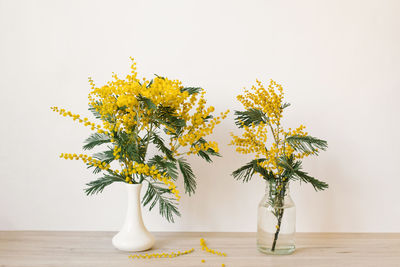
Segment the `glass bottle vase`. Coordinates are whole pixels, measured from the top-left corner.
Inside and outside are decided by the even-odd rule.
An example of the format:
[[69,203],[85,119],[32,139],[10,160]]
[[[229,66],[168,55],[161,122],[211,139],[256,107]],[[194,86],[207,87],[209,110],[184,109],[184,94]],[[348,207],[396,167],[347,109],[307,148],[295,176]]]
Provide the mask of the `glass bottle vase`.
[[272,254],[279,254],[281,255],[294,253],[295,249],[295,234],[296,212],[295,204],[291,198],[288,183],[283,184],[276,181],[268,181],[265,194],[258,207],[257,247],[261,253]]

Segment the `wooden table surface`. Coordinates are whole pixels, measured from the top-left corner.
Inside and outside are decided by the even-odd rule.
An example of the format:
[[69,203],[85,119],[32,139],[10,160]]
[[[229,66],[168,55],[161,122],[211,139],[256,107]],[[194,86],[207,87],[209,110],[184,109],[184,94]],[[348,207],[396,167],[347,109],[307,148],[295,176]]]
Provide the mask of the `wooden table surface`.
[[[148,259],[132,259],[127,257],[133,253],[117,251],[111,244],[112,232],[59,232],[37,231],[0,231],[0,266],[84,266],[98,267],[107,266],[176,266],[220,266],[224,263],[226,267],[235,266],[308,266],[400,266],[400,233],[393,234],[387,233],[382,234],[344,233],[296,233],[297,248],[293,255],[279,256],[272,256],[263,254],[257,251],[255,243],[255,233],[199,233],[195,232],[187,233],[155,233],[156,241],[155,247],[146,253],[164,253],[195,248],[193,253],[174,258]],[[227,258],[203,252],[198,241],[202,236],[205,240],[209,248],[214,249],[227,253]],[[204,258],[205,263],[201,263]]]

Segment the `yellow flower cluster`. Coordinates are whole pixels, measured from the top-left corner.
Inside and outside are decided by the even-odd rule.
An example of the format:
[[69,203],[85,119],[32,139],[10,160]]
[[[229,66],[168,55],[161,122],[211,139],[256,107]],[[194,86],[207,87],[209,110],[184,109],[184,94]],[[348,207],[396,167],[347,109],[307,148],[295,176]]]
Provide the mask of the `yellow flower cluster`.
[[143,254],[138,254],[130,255],[129,258],[136,259],[134,258],[141,259],[160,258],[174,258],[183,255],[191,253],[195,250],[194,249],[193,247],[192,249],[181,252],[181,251],[169,253],[157,253],[147,254],[149,253]]
[[[229,110],[220,113],[220,116],[213,117],[212,119],[207,119],[212,113],[215,109],[211,106],[207,108],[205,107],[206,101],[204,97],[204,92],[202,92],[199,99],[198,104],[196,111],[193,115],[181,114],[187,120],[187,124],[182,131],[182,135],[177,138],[173,140],[178,142],[179,146],[183,147],[194,144],[200,139],[208,135],[212,134],[215,127],[217,125],[225,118],[229,112]],[[197,154],[201,150],[205,150],[211,148],[218,153],[219,150],[217,142],[210,142],[202,144],[191,147],[187,154]]]
[[[284,155],[288,156],[292,155],[296,158],[303,158],[311,153],[301,153],[296,151],[286,142],[286,138],[294,135],[306,136],[308,132],[304,132],[305,126],[302,125],[294,130],[290,129],[286,132],[282,127],[280,121],[282,117],[283,90],[281,85],[272,80],[266,89],[260,81],[257,80],[257,86],[252,86],[250,91],[246,89],[244,94],[237,97],[246,110],[254,109],[261,110],[265,115],[264,121],[257,124],[246,125],[242,122],[243,133],[239,136],[231,133],[232,139],[229,145],[235,145],[237,152],[244,154],[254,153],[257,159],[263,157],[267,159],[258,164],[278,176],[284,170],[277,165],[277,159]],[[269,134],[272,138],[270,141]]]
[[[144,78],[141,80],[137,78],[136,64],[132,58],[131,73],[124,79],[120,79],[114,73],[113,80],[100,87],[96,87],[92,79],[89,79],[92,89],[89,95],[89,103],[103,118],[103,128],[110,132],[126,131],[129,135],[134,130],[137,134],[144,130],[150,130],[152,120],[157,109],[151,106],[143,105],[143,102],[139,101],[141,97],[149,99],[156,107],[168,107],[175,111],[174,115],[186,121],[186,126],[179,137],[171,141],[171,150],[178,154],[178,148],[192,145],[201,138],[211,134],[218,123],[224,119],[229,111],[224,112],[219,116],[206,120],[214,111],[214,106],[206,107],[206,101],[204,97],[204,92],[196,92],[191,95],[183,89],[182,83],[177,80],[171,80],[167,78],[157,77],[150,81]],[[200,150],[200,146],[185,152],[189,154],[195,154]],[[215,142],[211,142],[207,145],[218,152],[218,146]],[[165,125],[172,135],[174,130]]]
[[186,154],[196,154],[200,151],[206,151],[211,148],[212,149],[217,153],[219,152],[218,144],[216,142],[210,141],[209,142],[197,145],[194,146],[190,148],[190,151]]
[[89,104],[96,109],[103,118],[113,118],[113,121],[104,120],[104,128],[111,132],[123,130],[130,134],[133,127],[138,126],[139,131],[148,128],[154,109],[142,105],[139,101],[140,97],[148,98],[156,107],[160,106],[167,107],[174,109],[179,109],[189,96],[188,92],[181,92],[181,82],[177,80],[170,80],[167,78],[156,77],[152,82],[144,78],[141,80],[137,78],[136,65],[132,58],[131,73],[124,79],[120,79],[117,75],[113,75],[114,80],[110,81],[105,85],[97,88],[92,79],[89,79],[92,89],[89,95]]
[[113,151],[113,155],[117,161],[120,157],[120,153],[122,149],[119,146],[115,145]]
[[140,94],[145,97],[150,99],[156,106],[162,105],[163,106],[170,107],[174,109],[180,109],[182,104],[188,99],[189,95],[188,91],[181,92],[182,82],[178,80],[169,80],[168,78],[164,78],[156,77],[151,85],[152,86],[147,87],[149,81],[145,80],[144,85],[145,83],[146,87]]
[[[288,131],[281,130],[282,134],[287,137],[294,136],[306,136],[309,134],[306,132],[304,132],[305,127],[304,125],[300,125],[299,127],[293,130],[290,128],[289,127]],[[316,148],[316,151],[312,153],[308,153],[304,152],[304,153],[295,152],[295,150],[288,144],[286,144],[285,150],[286,156],[289,156],[293,154],[295,158],[300,159],[312,154],[317,154],[318,150]]]
[[[57,107],[50,108],[64,117],[69,117],[110,138],[113,156],[121,165],[120,170],[110,170],[110,165],[85,155],[67,154],[61,154],[64,159],[80,159],[86,163],[104,170],[108,170],[128,183],[136,183],[144,181],[145,177],[164,183],[179,201],[179,193],[173,181],[167,174],[157,170],[156,166],[136,163],[125,150],[134,146],[138,148],[138,158],[145,160],[149,145],[161,146],[155,139],[160,130],[166,130],[170,137],[167,141],[174,156],[188,154],[196,154],[202,150],[206,151],[210,149],[218,152],[218,144],[212,141],[204,142],[200,139],[212,133],[216,125],[225,118],[229,111],[223,113],[219,116],[213,117],[214,107],[206,105],[205,95],[200,88],[184,88],[179,80],[173,80],[157,76],[153,80],[139,79],[136,69],[136,64],[132,57],[131,72],[124,78],[120,78],[114,73],[113,79],[102,86],[96,86],[93,80],[89,78],[91,89],[88,97],[91,110],[97,112],[102,123],[98,125],[81,116]],[[89,139],[93,145],[99,140],[98,144],[103,144],[109,140],[102,140],[103,136],[92,135]],[[183,128],[178,134],[174,133],[173,122],[182,123]],[[182,147],[186,147],[184,152],[177,151]],[[84,148],[91,148],[90,144]]]
[[126,177],[126,182],[131,183],[132,183],[131,179],[133,174],[148,176],[163,183],[170,189],[172,194],[174,194],[177,200],[179,201],[180,199],[179,191],[176,189],[176,185],[175,184],[170,177],[168,177],[166,173],[161,174],[156,168],[154,165],[150,167],[149,165],[140,163],[132,162],[128,162],[126,168],[122,170],[121,174]]
[[65,153],[61,153],[60,158],[68,159],[73,160],[73,159],[77,160],[81,159],[83,162],[95,167],[97,167],[103,170],[107,170],[110,169],[110,165],[104,162],[102,163],[100,160],[94,159],[91,157],[87,155],[83,154],[78,154],[80,155],[75,154]]
[[232,145],[236,145],[236,151],[243,154],[256,153],[257,159],[260,155],[265,154],[265,145],[267,141],[267,130],[268,124],[264,123],[260,123],[258,126],[253,124],[249,126],[243,125],[244,132],[241,137],[235,135],[231,133],[233,139],[230,144]]
[[204,239],[202,237],[200,240],[200,244],[202,248],[202,250],[204,250],[210,253],[225,257],[226,255],[226,253],[224,253],[217,251],[213,249],[210,249],[208,248],[206,243]]
[[279,124],[280,120],[282,116],[282,109],[281,109],[283,97],[283,89],[281,85],[272,80],[271,79],[267,89],[264,86],[259,80],[256,80],[257,86],[251,86],[252,92],[246,89],[244,95],[240,95],[236,98],[244,105],[245,109],[252,109],[250,108],[258,109],[264,112],[268,116],[268,121],[272,124]]
[[55,112],[56,112],[65,117],[67,116],[71,117],[75,122],[76,120],[80,123],[82,123],[86,126],[92,127],[91,128],[91,130],[100,129],[101,129],[101,125],[96,125],[96,124],[89,121],[88,118],[80,118],[82,117],[78,114],[74,114],[69,111],[67,111],[64,109],[60,109],[57,107],[51,107],[51,109]]

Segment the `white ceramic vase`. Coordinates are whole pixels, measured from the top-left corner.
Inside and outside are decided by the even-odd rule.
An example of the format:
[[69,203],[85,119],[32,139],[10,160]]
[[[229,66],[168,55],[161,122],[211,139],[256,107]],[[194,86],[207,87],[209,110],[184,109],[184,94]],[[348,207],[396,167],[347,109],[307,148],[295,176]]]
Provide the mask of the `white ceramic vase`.
[[115,235],[112,240],[112,244],[118,249],[124,251],[142,251],[150,249],[153,245],[155,241],[153,236],[146,228],[143,223],[141,211],[140,195],[142,184],[126,184],[128,195],[128,204],[126,216],[125,221],[120,232]]

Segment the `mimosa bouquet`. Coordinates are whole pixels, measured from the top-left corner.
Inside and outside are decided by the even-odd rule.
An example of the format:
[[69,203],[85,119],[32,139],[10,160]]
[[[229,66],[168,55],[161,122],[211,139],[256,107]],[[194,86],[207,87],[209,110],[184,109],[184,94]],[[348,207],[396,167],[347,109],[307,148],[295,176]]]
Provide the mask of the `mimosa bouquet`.
[[255,154],[255,159],[246,164],[232,173],[233,177],[244,182],[248,182],[252,177],[256,173],[266,180],[269,186],[269,190],[267,200],[275,218],[275,232],[273,239],[271,250],[273,252],[275,248],[281,226],[285,206],[284,202],[290,181],[298,181],[311,184],[315,190],[324,190],[329,186],[325,183],[312,177],[302,170],[302,164],[301,159],[308,156],[317,155],[320,151],[327,149],[327,142],[323,140],[310,136],[305,130],[305,126],[301,125],[295,129],[285,129],[281,123],[282,113],[290,104],[283,102],[283,87],[272,80],[266,89],[260,81],[257,80],[257,85],[251,87],[251,90],[245,90],[244,94],[237,97],[246,110],[242,111],[235,111],[235,123],[244,132],[239,136],[231,134],[233,138],[230,145],[236,145],[236,151],[243,154]]
[[62,108],[52,107],[52,110],[60,114],[91,128],[93,132],[84,142],[83,150],[89,150],[102,145],[105,150],[91,155],[62,153],[60,158],[82,160],[95,174],[102,173],[101,177],[87,184],[85,191],[87,195],[102,192],[105,187],[115,182],[134,184],[147,183],[147,189],[142,200],[144,206],[149,205],[150,211],[158,203],[160,214],[169,221],[174,221],[174,215],[180,215],[176,205],[180,195],[175,183],[180,172],[183,178],[185,191],[190,195],[196,191],[196,178],[190,165],[185,157],[189,155],[195,155],[199,156],[208,162],[212,162],[212,156],[218,156],[218,146],[216,142],[206,140],[206,137],[212,133],[216,125],[225,117],[228,111],[222,113],[218,116],[213,116],[214,106],[207,107],[203,89],[199,87],[184,87],[181,82],[156,75],[153,79],[139,79],[136,70],[136,63],[132,60],[131,71],[124,80],[113,74],[113,80],[98,88],[90,78],[91,90],[89,96],[89,109],[100,123],[98,124]]

